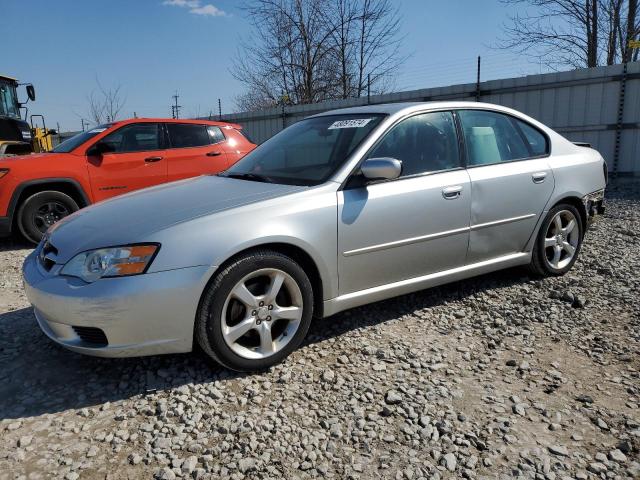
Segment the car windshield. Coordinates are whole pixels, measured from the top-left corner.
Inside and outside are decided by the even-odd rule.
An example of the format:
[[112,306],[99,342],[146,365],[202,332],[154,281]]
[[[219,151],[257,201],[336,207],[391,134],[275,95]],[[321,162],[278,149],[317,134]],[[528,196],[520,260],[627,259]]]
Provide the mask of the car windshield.
[[53,149],[52,152],[57,153],[68,153],[72,151],[90,139],[99,134],[110,128],[113,124],[103,124],[97,126],[92,129],[78,134],[62,142]]
[[383,114],[358,114],[356,115],[335,115],[315,117],[303,120],[290,126],[261,145],[220,175],[254,181],[311,186],[323,183],[342,165],[348,157],[382,120]]

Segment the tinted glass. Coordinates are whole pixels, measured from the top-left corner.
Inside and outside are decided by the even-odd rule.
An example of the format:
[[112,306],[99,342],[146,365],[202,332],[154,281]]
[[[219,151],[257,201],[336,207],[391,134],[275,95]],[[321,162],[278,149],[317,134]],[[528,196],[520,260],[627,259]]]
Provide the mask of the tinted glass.
[[336,115],[315,117],[303,120],[292,125],[265,142],[235,164],[221,175],[240,177],[261,181],[299,185],[316,185],[324,182],[340,167],[357,146],[379,123],[384,116],[376,114],[361,114],[357,115]]
[[18,102],[15,87],[11,84],[0,82],[0,114],[18,118],[20,117],[19,113]]
[[209,137],[209,143],[213,144],[221,142],[225,140],[225,137],[223,133],[219,127],[213,126],[209,126],[208,125],[207,130]]
[[539,130],[524,122],[517,120],[515,120],[524,135],[528,143],[533,156],[538,156],[548,154],[548,146],[546,137]]
[[115,153],[121,153],[143,151],[157,150],[161,148],[161,128],[160,124],[150,123],[140,123],[127,125],[104,137],[100,142],[108,147],[107,151]]
[[103,124],[85,132],[80,133],[72,137],[71,137],[57,145],[52,151],[56,153],[68,153],[84,143],[98,134],[103,132],[112,126],[112,124]]
[[432,112],[413,116],[402,121],[395,126],[384,136],[382,140],[369,154],[368,158],[381,157],[391,157],[402,161],[402,177],[406,176],[461,167],[456,131],[452,112]]
[[168,123],[167,126],[171,147],[174,148],[195,147],[208,145],[212,143],[205,125],[191,124]]
[[478,110],[464,110],[459,112],[465,138],[469,160],[469,165],[484,165],[526,158],[530,156],[529,151],[520,134],[509,116],[494,112]]

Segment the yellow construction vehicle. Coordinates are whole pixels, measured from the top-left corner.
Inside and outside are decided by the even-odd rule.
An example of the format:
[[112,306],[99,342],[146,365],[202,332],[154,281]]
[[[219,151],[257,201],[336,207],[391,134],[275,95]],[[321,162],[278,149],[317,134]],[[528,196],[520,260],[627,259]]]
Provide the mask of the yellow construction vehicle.
[[[55,130],[47,129],[43,115],[31,115],[30,124],[26,121],[27,113],[25,105],[30,100],[35,101],[35,89],[32,84],[26,84],[27,101],[19,102],[16,88],[20,85],[16,79],[8,76],[0,75],[0,155],[19,155],[37,152],[43,152],[51,150],[53,146],[51,136],[56,134]],[[25,111],[25,118],[23,119],[20,111],[23,107]],[[39,118],[41,125],[36,124]]]

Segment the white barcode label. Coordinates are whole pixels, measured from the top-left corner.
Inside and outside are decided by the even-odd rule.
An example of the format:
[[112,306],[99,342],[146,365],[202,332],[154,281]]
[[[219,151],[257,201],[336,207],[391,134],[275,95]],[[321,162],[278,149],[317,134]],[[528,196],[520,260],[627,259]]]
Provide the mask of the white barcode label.
[[366,119],[356,119],[344,120],[336,121],[327,128],[332,129],[355,128],[360,128],[366,126],[373,118],[368,118]]

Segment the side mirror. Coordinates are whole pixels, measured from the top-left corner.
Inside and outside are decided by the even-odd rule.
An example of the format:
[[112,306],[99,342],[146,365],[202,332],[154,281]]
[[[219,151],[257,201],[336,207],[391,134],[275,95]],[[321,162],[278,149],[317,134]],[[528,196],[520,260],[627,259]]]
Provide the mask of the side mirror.
[[87,156],[94,157],[99,157],[106,153],[107,153],[111,150],[107,144],[101,142],[97,142],[87,149],[86,154]]
[[28,97],[31,101],[35,101],[36,97],[35,90],[34,86],[32,84],[28,84],[27,86],[26,84],[26,92]]
[[363,176],[369,180],[384,180],[397,178],[401,175],[402,169],[402,161],[392,158],[385,158],[371,158],[365,160],[360,169]]

